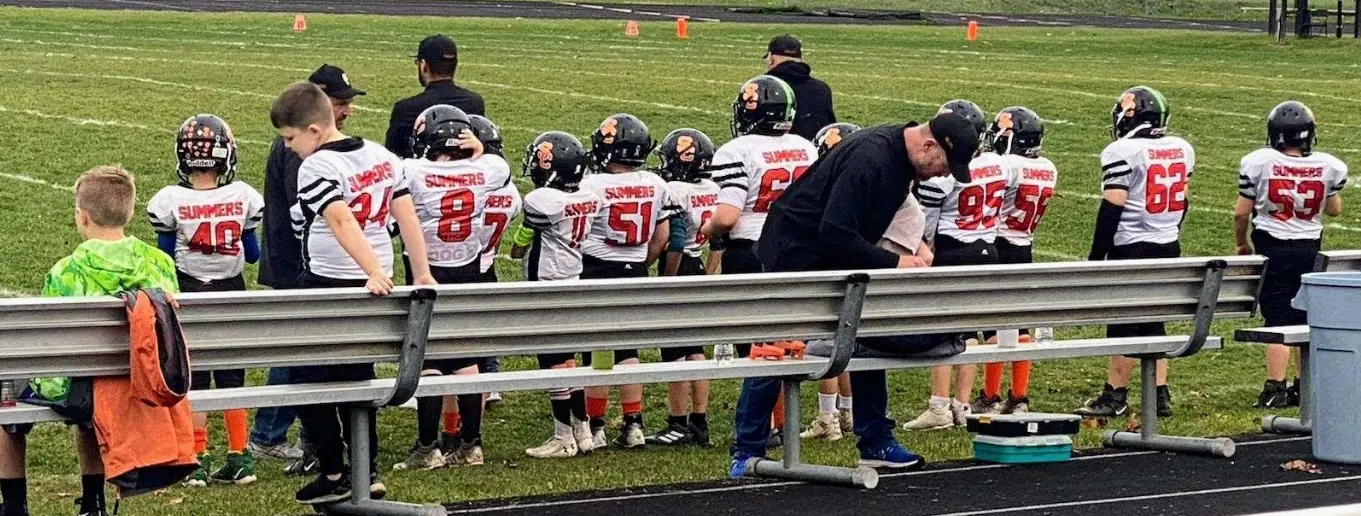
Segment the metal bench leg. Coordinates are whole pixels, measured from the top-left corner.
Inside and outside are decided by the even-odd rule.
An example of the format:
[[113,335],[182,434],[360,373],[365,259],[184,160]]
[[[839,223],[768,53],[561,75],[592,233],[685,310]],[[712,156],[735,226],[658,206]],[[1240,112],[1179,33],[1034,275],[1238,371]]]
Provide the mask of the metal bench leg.
[[783,439],[783,461],[779,462],[767,459],[757,459],[752,470],[756,476],[778,478],[817,483],[845,485],[873,489],[878,485],[878,474],[874,469],[864,467],[850,468],[805,464],[801,462],[800,413],[799,405],[801,380],[784,380],[785,405]]
[[1272,415],[1264,417],[1262,421],[1262,429],[1267,432],[1312,435],[1312,412],[1311,393],[1312,387],[1309,378],[1309,366],[1310,354],[1308,345],[1299,347],[1300,353],[1299,365],[1300,369],[1299,385],[1300,393],[1300,418],[1289,418]]
[[1229,438],[1196,438],[1158,435],[1156,372],[1157,357],[1142,357],[1141,362],[1141,429],[1140,433],[1126,432],[1108,432],[1104,434],[1103,441],[1106,446],[1112,447],[1200,454],[1223,457],[1232,457],[1235,452],[1235,443]]
[[376,409],[369,407],[354,407],[351,411],[351,437],[349,446],[352,498],[347,501],[325,507],[327,514],[335,514],[361,516],[444,516],[448,512],[440,505],[417,505],[386,501],[379,501],[370,499],[370,447],[369,424],[376,415]]

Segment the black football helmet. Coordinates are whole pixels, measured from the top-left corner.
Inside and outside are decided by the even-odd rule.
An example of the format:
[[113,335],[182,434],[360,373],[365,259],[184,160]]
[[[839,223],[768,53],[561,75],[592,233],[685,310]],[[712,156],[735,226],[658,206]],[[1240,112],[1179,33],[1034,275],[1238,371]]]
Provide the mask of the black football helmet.
[[1136,86],[1123,91],[1112,110],[1112,138],[1158,138],[1166,135],[1170,111],[1170,106],[1160,92],[1145,86]]
[[796,100],[792,88],[781,79],[767,75],[760,75],[747,81],[741,86],[733,104],[733,116],[731,124],[733,138],[748,134],[783,135],[792,129],[796,106]]
[[1271,147],[1279,151],[1283,151],[1288,148],[1299,148],[1305,156],[1310,155],[1317,138],[1315,117],[1310,108],[1301,102],[1295,101],[1287,101],[1278,105],[1269,113],[1267,121],[1268,143]]
[[[987,116],[981,108],[975,103],[971,101],[963,99],[957,99],[946,102],[938,109],[938,113],[949,111],[964,117],[978,132],[980,142],[986,142],[985,134],[988,126]],[[980,145],[979,150],[983,151],[983,146]]]
[[713,162],[716,149],[712,140],[700,130],[687,128],[670,131],[657,147],[657,156],[662,162],[662,168],[658,171],[666,181],[683,181],[689,183],[695,183],[709,178],[709,163]]
[[827,125],[818,131],[814,138],[814,143],[817,147],[819,156],[822,156],[829,152],[843,140],[851,134],[860,130],[861,128],[854,124],[842,122]]
[[1044,134],[1043,120],[1031,109],[1021,106],[1012,106],[1004,109],[997,114],[989,130],[987,141],[991,142],[991,147],[997,154],[1015,154],[1030,157],[1038,157]]
[[218,186],[225,186],[235,179],[238,158],[236,141],[229,125],[220,117],[210,114],[199,114],[189,118],[182,123],[176,134],[177,176],[181,183],[187,185],[191,183],[190,176],[195,173],[217,170],[218,174],[216,182]]
[[439,104],[426,109],[416,119],[411,140],[412,157],[432,159],[437,155],[447,155],[456,160],[470,158],[473,152],[459,147],[460,134],[465,130],[472,130],[473,126],[467,114],[460,109],[449,105]]
[[567,133],[558,131],[550,131],[537,136],[526,148],[523,160],[523,174],[531,178],[537,188],[550,187],[566,191],[575,191],[585,174],[589,160],[588,154],[582,143],[575,137]]
[[499,156],[504,156],[503,151],[504,146],[502,133],[498,125],[488,118],[480,115],[468,115],[473,131],[477,137],[483,144],[485,153],[492,154]]
[[606,118],[592,135],[592,145],[591,149],[592,163],[595,169],[603,171],[608,164],[619,164],[640,167],[645,165],[649,153],[656,147],[656,142],[650,135],[648,127],[638,118],[628,113],[619,113]]

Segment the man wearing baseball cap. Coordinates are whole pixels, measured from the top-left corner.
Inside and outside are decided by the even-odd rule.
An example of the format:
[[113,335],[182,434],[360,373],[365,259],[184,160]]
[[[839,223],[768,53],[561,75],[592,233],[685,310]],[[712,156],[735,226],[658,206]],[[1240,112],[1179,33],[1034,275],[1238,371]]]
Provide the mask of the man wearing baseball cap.
[[[265,240],[260,261],[259,282],[275,289],[294,289],[302,268],[302,245],[293,233],[290,208],[297,203],[297,175],[302,159],[285,145],[281,137],[275,137],[267,157],[263,196],[265,200],[263,219]],[[298,474],[307,473],[303,451],[287,442],[287,433],[295,418],[292,408],[286,407],[260,409],[256,415],[249,448],[253,455],[296,461],[286,471]],[[307,79],[322,89],[329,97],[337,128],[342,128],[353,110],[352,104],[355,98],[366,94],[354,86],[343,69],[324,63]],[[272,368],[268,376],[268,385],[290,384],[289,368]]]
[[[969,121],[955,112],[939,112],[927,124],[885,125],[856,132],[811,166],[771,207],[756,251],[766,272],[906,268],[926,266],[924,259],[915,255],[901,255],[877,246],[916,182],[949,174],[962,181],[970,180],[969,164],[979,145],[980,136]],[[886,378],[882,370],[851,373],[852,388],[856,398],[853,415],[862,465],[873,467],[908,468],[920,466],[921,457],[904,449],[892,436],[895,423],[887,415],[888,396]],[[747,378],[738,403],[731,477],[743,476],[752,458],[763,457],[769,433],[771,415],[779,392],[779,380],[771,378]],[[894,351],[917,352],[929,349],[906,349],[911,344],[901,344]]]
[[425,89],[422,93],[397,102],[392,111],[385,146],[393,153],[404,158],[411,158],[410,139],[416,118],[426,109],[435,105],[444,104],[459,108],[469,115],[486,115],[484,101],[480,95],[456,84],[454,78],[458,63],[458,50],[454,41],[445,35],[433,35],[422,40],[414,56],[419,82]]
[[796,113],[791,132],[812,142],[820,129],[837,121],[833,107],[833,96],[830,87],[824,82],[811,76],[811,66],[803,61],[802,42],[791,35],[781,35],[774,38],[769,42],[765,60],[767,74],[785,81],[793,90],[796,102]]

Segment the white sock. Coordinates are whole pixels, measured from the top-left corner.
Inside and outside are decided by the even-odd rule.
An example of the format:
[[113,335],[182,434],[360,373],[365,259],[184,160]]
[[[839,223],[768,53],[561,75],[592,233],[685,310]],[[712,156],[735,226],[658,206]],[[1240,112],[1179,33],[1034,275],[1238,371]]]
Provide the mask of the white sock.
[[966,411],[970,408],[970,404],[951,399],[950,404],[952,410],[958,412],[962,411]]
[[852,397],[848,396],[838,396],[837,407],[841,410],[852,410]]
[[827,394],[819,393],[818,397],[820,413],[833,413],[837,411],[837,394]]
[[950,407],[950,398],[946,397],[936,396],[932,395],[930,399],[929,405],[931,408],[944,409]]
[[573,438],[573,430],[572,426],[561,422],[554,419],[554,433],[557,437],[569,440]]

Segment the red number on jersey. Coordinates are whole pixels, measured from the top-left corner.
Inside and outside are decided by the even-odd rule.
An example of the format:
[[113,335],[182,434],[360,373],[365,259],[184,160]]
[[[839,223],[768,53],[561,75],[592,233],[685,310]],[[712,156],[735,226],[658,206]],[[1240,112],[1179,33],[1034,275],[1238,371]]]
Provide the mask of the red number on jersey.
[[696,232],[695,243],[698,245],[704,245],[707,241],[707,237],[702,229],[712,218],[714,214],[714,210],[707,210],[702,212],[701,211],[700,226]]
[[754,213],[765,213],[769,211],[771,206],[783,193],[786,188],[795,180],[801,177],[807,170],[808,166],[800,166],[792,170],[781,168],[768,169],[762,174],[757,199],[752,209]]
[[242,234],[240,223],[235,221],[223,221],[215,224],[208,222],[203,222],[198,226],[188,242],[189,251],[205,254],[216,254],[228,256],[237,256],[240,252],[240,241]]
[[608,222],[609,227],[613,230],[624,235],[623,240],[607,239],[606,243],[613,246],[636,246],[648,243],[652,237],[653,202],[647,201],[645,202],[622,202],[611,205]]
[[1012,230],[1030,234],[1034,233],[1047,208],[1049,202],[1054,193],[1053,189],[1048,187],[1042,188],[1038,185],[1030,184],[1024,184],[1019,186],[1015,202],[1016,211],[1007,216],[1007,227]]
[[[1304,221],[1311,221],[1321,212],[1325,196],[1325,187],[1322,181],[1296,181],[1288,179],[1271,179],[1268,183],[1268,200],[1280,209],[1272,211],[1272,216],[1282,221],[1287,221],[1294,217]],[[1303,201],[1302,206],[1295,207],[1295,192],[1299,193]]]
[[960,216],[956,221],[958,228],[964,230],[990,229],[996,226],[1005,195],[1005,181],[992,181],[985,186],[979,185],[972,185],[965,188],[961,191],[958,204],[958,211]]
[[589,229],[589,218],[583,215],[579,215],[572,219],[572,229],[570,245],[573,248],[577,248],[587,238]]
[[369,223],[383,225],[387,225],[387,219],[390,209],[391,192],[393,188],[389,187],[383,191],[381,204],[376,213],[369,214],[372,208],[372,197],[370,193],[366,192],[359,194],[349,205],[349,206],[361,230],[364,230]]
[[495,252],[499,250],[502,237],[508,225],[509,219],[507,213],[487,211],[484,215],[484,224],[493,228],[491,236],[486,247],[483,251],[484,253],[490,251]]
[[1176,162],[1165,166],[1161,164],[1150,164],[1147,169],[1146,192],[1145,206],[1148,213],[1153,214],[1168,212],[1180,212],[1186,210],[1186,196],[1187,170],[1184,163]]
[[472,216],[475,209],[475,200],[473,192],[467,189],[457,189],[445,193],[441,198],[440,211],[441,217],[438,224],[437,231],[438,238],[447,243],[456,243],[465,241],[472,235]]

